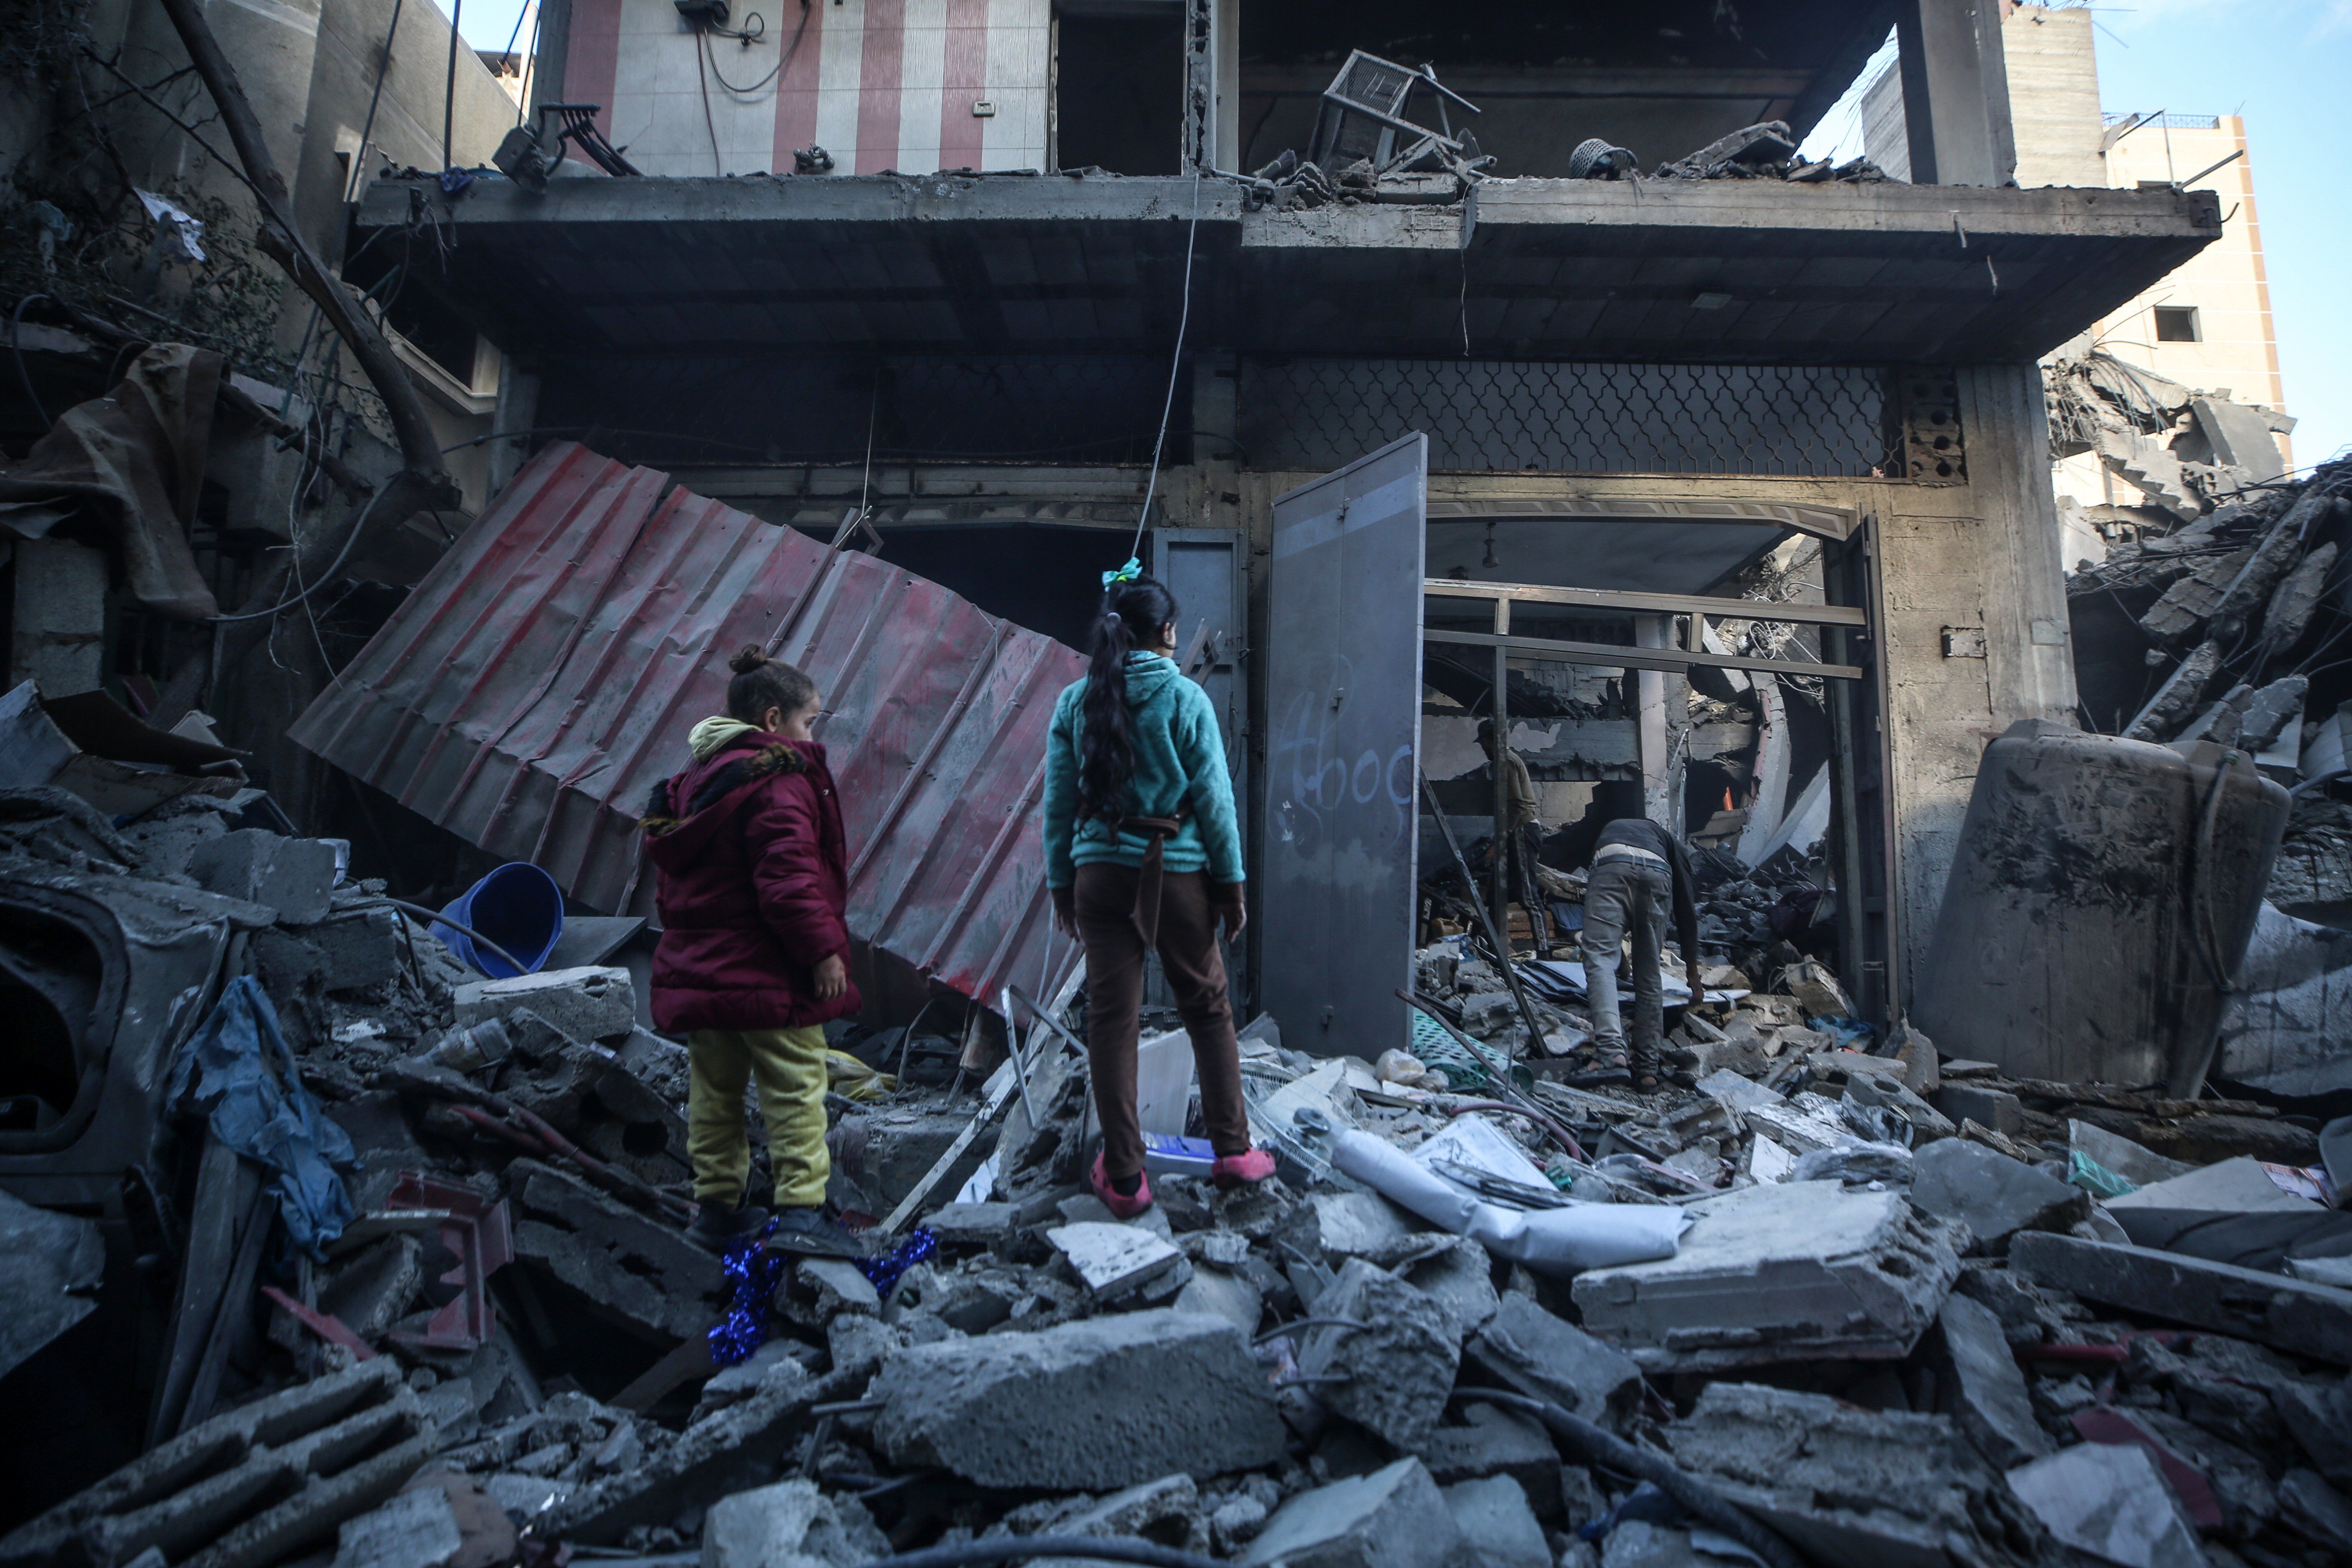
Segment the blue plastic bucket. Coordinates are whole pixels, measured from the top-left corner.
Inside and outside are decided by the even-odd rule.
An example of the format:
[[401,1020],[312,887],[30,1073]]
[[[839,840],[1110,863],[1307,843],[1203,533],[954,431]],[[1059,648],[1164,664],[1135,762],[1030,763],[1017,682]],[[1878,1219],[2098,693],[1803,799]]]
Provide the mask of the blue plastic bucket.
[[[544,870],[528,863],[510,863],[498,868],[441,910],[445,917],[480,933],[524,964],[521,973],[537,972],[556,945],[565,926],[561,889]],[[478,948],[471,938],[446,925],[435,923],[431,932],[467,965],[493,979],[513,977],[518,972],[502,960]]]

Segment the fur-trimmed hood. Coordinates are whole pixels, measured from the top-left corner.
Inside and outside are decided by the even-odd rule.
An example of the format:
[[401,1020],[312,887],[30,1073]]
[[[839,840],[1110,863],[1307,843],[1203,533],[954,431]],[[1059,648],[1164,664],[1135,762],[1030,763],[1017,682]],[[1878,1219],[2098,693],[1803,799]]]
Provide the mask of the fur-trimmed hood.
[[[745,726],[712,760],[653,785],[640,823],[650,837],[659,839],[687,827],[694,819],[742,787],[776,775],[807,773],[824,766],[824,752],[816,743],[792,741]],[[681,803],[677,795],[681,785],[691,785],[688,798]],[[803,752],[803,745],[816,753],[813,758]]]

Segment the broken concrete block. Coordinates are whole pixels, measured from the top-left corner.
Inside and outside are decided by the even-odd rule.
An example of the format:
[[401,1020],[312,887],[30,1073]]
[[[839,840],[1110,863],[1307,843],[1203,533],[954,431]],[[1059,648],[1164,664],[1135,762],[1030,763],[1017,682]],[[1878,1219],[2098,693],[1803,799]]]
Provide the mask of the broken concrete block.
[[835,1318],[824,1327],[833,1372],[844,1375],[868,1376],[905,1342],[897,1330],[875,1318],[851,1315]]
[[321,991],[341,992],[376,986],[391,982],[403,966],[399,916],[388,908],[349,910],[310,925],[276,928],[254,933],[252,957],[272,987],[282,989],[314,982]]
[[778,1292],[778,1304],[791,1321],[804,1327],[821,1329],[845,1315],[877,1315],[881,1308],[880,1298],[870,1282],[856,1266],[844,1258],[797,1258]]
[[1776,1096],[1773,1101],[1754,1105],[1742,1110],[1746,1121],[1760,1136],[1764,1136],[1794,1155],[1843,1147],[1858,1141],[1834,1113],[1833,1103],[1809,1097],[1832,1110],[1825,1115]]
[[1972,1252],[1996,1256],[2007,1250],[2011,1237],[2021,1230],[2063,1230],[2085,1218],[2091,1209],[2088,1193],[1966,1139],[1945,1139],[1916,1152],[1912,1199],[1924,1212],[1967,1226]]
[[2012,1241],[2010,1267],[2040,1285],[2110,1305],[2245,1339],[2339,1365],[2352,1365],[2352,1292],[2178,1254],[2031,1232]]
[[1531,1416],[1479,1401],[1466,1401],[1460,1405],[1465,1425],[1437,1427],[1424,1440],[1418,1453],[1440,1486],[1499,1475],[1516,1479],[1530,1503],[1544,1513],[1557,1515],[1561,1500],[1560,1461],[1557,1447],[1546,1429]]
[[456,1026],[461,1030],[490,1018],[502,1019],[519,1010],[528,1009],[571,1040],[583,1041],[627,1037],[636,1026],[633,982],[625,967],[583,967],[476,982],[457,986],[453,994]]
[[1957,1292],[1947,1298],[1937,1321],[1937,1384],[1939,1411],[1955,1418],[1965,1435],[1993,1465],[2005,1470],[2049,1454],[2052,1442],[2035,1418],[2025,1379],[2013,1356],[2000,1321],[1990,1308]]
[[2016,1468],[2009,1473],[2010,1488],[2061,1542],[2105,1561],[2135,1568],[2204,1568],[2206,1561],[2195,1531],[2147,1450],[2135,1445],[2084,1443]]
[[993,1202],[974,1204],[950,1204],[934,1211],[921,1221],[924,1226],[931,1230],[942,1245],[990,1246],[1010,1239],[1016,1227],[1016,1205],[1009,1203]]
[[[1693,1544],[1693,1531],[1632,1518],[1619,1522],[1604,1536],[1598,1568],[1718,1568],[1719,1558],[1700,1554]],[[1560,1561],[1563,1568],[1573,1561],[1591,1562],[1564,1553]],[[1577,1542],[1589,1553],[1591,1548]]]
[[1149,1540],[1199,1553],[1209,1545],[1209,1525],[1200,1513],[1198,1488],[1191,1476],[1179,1472],[1095,1499],[1062,1500],[1015,1511],[1005,1520],[1016,1533]]
[[1248,1568],[1265,1568],[1278,1563],[1288,1568],[1428,1568],[1451,1563],[1463,1547],[1462,1534],[1433,1480],[1418,1459],[1408,1458],[1371,1473],[1299,1493],[1282,1503],[1240,1560]]
[[1552,1556],[1543,1531],[1520,1485],[1507,1474],[1445,1486],[1440,1492],[1473,1561],[1495,1568],[1552,1568]]
[[698,1337],[719,1319],[726,1279],[714,1257],[687,1241],[680,1231],[643,1215],[565,1173],[530,1161],[518,1161],[509,1169],[525,1216],[513,1226],[516,1258],[543,1270],[581,1296],[590,1310],[648,1339],[667,1342]]
[[1847,1080],[1843,1100],[1852,1104],[1892,1110],[1908,1121],[1918,1143],[1952,1137],[1958,1129],[1955,1122],[1906,1086],[1895,1073],[1853,1072]]
[[1491,1321],[1465,1347],[1468,1358],[1487,1373],[1524,1394],[1550,1401],[1588,1420],[1616,1428],[1633,1412],[1641,1398],[1642,1373],[1631,1356],[1544,1310],[1530,1298],[1515,1293],[1503,1298]]
[[1337,1268],[1347,1259],[1360,1258],[1386,1267],[1414,1250],[1418,1227],[1405,1213],[1374,1192],[1312,1194],[1293,1210],[1278,1239],[1311,1259]]
[[781,1359],[769,1366],[752,1396],[692,1422],[682,1435],[660,1447],[642,1464],[573,1491],[545,1509],[533,1529],[539,1538],[596,1545],[610,1544],[635,1525],[667,1524],[683,1512],[770,1480],[785,1436],[820,1398],[837,1397],[848,1387],[845,1379],[814,1380],[793,1361]]
[[1082,1282],[1098,1298],[1126,1294],[1171,1269],[1182,1260],[1181,1254],[1168,1241],[1141,1227],[1111,1223],[1086,1222],[1048,1228],[1047,1240],[1061,1253]]
[[2339,1485],[2352,1485],[2352,1387],[2341,1382],[2326,1384],[2284,1379],[2271,1385],[2270,1395],[2283,1424],[2322,1475]]
[[391,1358],[379,1358],[234,1409],[159,1445],[115,1473],[0,1539],[0,1563],[11,1568],[43,1568],[66,1560],[120,1564],[154,1548],[179,1568],[258,1568],[334,1538],[341,1522],[371,1510],[396,1493],[433,1453],[435,1435]]
[[137,850],[148,874],[158,879],[186,875],[190,860],[197,848],[224,836],[229,831],[221,812],[200,808],[169,816],[148,816],[121,829],[121,837]]
[[1971,1120],[2006,1138],[2016,1139],[2024,1132],[2023,1102],[2013,1093],[1963,1082],[1947,1082],[1938,1089],[1930,1102],[1954,1124]]
[[262,829],[241,829],[197,845],[188,858],[187,873],[206,890],[272,908],[280,924],[310,925],[328,918],[337,875],[335,848],[322,840],[284,837]]
[[409,1310],[409,1304],[424,1283],[421,1241],[415,1234],[389,1236],[339,1261],[319,1289],[317,1306],[320,1311],[336,1317],[363,1340],[374,1341]]
[[1810,1560],[1852,1568],[1873,1564],[1969,1563],[1986,1568],[2038,1568],[2051,1561],[2046,1536],[1996,1469],[1943,1416],[1861,1410],[1827,1396],[1747,1384],[1716,1383],[1703,1391],[1691,1414],[1665,1430],[1675,1458],[1783,1535]]
[[1357,1423],[1402,1451],[1415,1450],[1441,1418],[1459,1370],[1460,1348],[1445,1310],[1412,1286],[1361,1258],[1352,1258],[1314,1305],[1316,1318],[1354,1321],[1366,1326],[1355,1329],[1338,1322],[1307,1330],[1297,1357],[1301,1372],[1309,1378],[1347,1380],[1316,1385],[1316,1397],[1331,1411]]
[[1808,1182],[1748,1188],[1704,1202],[1674,1258],[1585,1271],[1573,1282],[1573,1298],[1587,1329],[1622,1346],[1646,1370],[1702,1370],[1824,1355],[1893,1359],[1906,1354],[1937,1312],[1960,1265],[1947,1229],[1915,1214],[1902,1194]]
[[1464,1237],[1399,1270],[1401,1277],[1437,1302],[1447,1316],[1457,1342],[1478,1331],[1491,1320],[1501,1300],[1493,1282],[1493,1258],[1480,1244]]
[[739,1492],[717,1501],[704,1516],[701,1568],[852,1568],[890,1555],[892,1547],[856,1498],[827,1498],[814,1480],[795,1479]]
[[2336,1563],[2352,1559],[2352,1501],[2320,1476],[2308,1469],[2292,1469],[2281,1479],[2277,1491],[2280,1521],[2307,1540],[2326,1551]]
[[1246,1278],[1213,1268],[1200,1268],[1178,1293],[1172,1303],[1173,1310],[1215,1316],[1232,1323],[1247,1335],[1255,1335],[1264,1312],[1263,1296],[1258,1288]]
[[1180,1469],[1201,1478],[1269,1463],[1283,1452],[1284,1429],[1268,1386],[1238,1329],[1207,1316],[1157,1310],[1066,1323],[1034,1333],[997,1335],[915,1346],[891,1356],[867,1392],[885,1404],[875,1422],[875,1439],[897,1465],[940,1465],[983,1486],[1069,1489],[1131,1486]]
[[448,1568],[465,1544],[448,1495],[437,1486],[401,1492],[375,1510],[341,1522],[332,1568]]

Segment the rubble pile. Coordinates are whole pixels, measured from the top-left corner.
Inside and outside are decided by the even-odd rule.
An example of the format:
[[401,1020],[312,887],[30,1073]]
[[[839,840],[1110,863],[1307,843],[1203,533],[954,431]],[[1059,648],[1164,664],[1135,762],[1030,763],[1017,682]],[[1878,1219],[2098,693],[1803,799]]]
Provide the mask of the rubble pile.
[[[1251,1119],[1280,1174],[1235,1191],[1163,1170],[1151,1210],[1120,1224],[1082,1185],[1090,1111],[1084,1057],[1041,1026],[982,1082],[957,1081],[943,1037],[838,1031],[835,1205],[867,1243],[860,1260],[703,1253],[684,1241],[683,1048],[641,1026],[625,969],[581,967],[494,981],[469,971],[371,884],[338,880],[331,846],[238,826],[236,795],[188,799],[120,829],[60,791],[27,791],[4,802],[8,889],[224,921],[220,958],[287,1043],[286,1115],[321,1118],[346,1201],[302,1247],[238,1247],[185,1415],[126,1467],[0,1536],[0,1564],[549,1563],[564,1552],[657,1563],[858,1564],[934,1543],[1129,1539],[1232,1563],[1601,1564],[1908,1561],[2053,1566],[2076,1550],[2130,1565],[2321,1563],[2352,1552],[2352,1225],[2334,1205],[2352,1124],[2317,1131],[2264,1104],[2023,1080],[1942,1057],[1916,1029],[1858,1026],[1830,969],[1778,936],[1710,972],[1708,997],[1681,1002],[1663,1092],[1573,1084],[1578,1003],[1548,960],[1517,963],[1545,1032],[1535,1046],[1496,964],[1446,940],[1419,955],[1434,1060],[1304,1057],[1260,1018],[1243,1046]],[[215,1148],[232,1135],[205,1077],[159,1111],[158,1143]],[[1769,884],[1725,876],[1709,906],[1745,943]],[[302,1196],[269,1191],[249,1238]]]

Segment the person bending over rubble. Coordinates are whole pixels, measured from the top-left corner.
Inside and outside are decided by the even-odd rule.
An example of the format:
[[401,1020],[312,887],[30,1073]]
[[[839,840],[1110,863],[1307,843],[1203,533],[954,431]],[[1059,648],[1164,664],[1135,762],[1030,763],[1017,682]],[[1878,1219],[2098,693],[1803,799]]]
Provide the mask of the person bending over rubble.
[[[1609,822],[1599,833],[1585,893],[1581,948],[1597,1058],[1604,1069],[1628,1072],[1636,1089],[1646,1094],[1657,1089],[1663,1031],[1662,952],[1666,913],[1671,901],[1693,997],[1703,997],[1698,963],[1696,900],[1688,855],[1681,841],[1641,815],[1626,815]],[[1634,996],[1630,1067],[1616,983],[1623,936],[1633,937],[1631,977]]]
[[1059,930],[1084,942],[1089,1005],[1088,1042],[1093,1090],[1105,1137],[1089,1175],[1094,1193],[1121,1219],[1142,1213],[1151,1203],[1139,1121],[1137,1058],[1145,952],[1156,948],[1191,1039],[1219,1185],[1261,1181],[1274,1172],[1273,1157],[1251,1145],[1218,923],[1234,938],[1245,927],[1242,854],[1223,743],[1209,697],[1173,663],[1178,608],[1168,590],[1130,563],[1104,578],[1106,593],[1092,635],[1089,674],[1059,694],[1049,735],[1045,794],[1047,875]]
[[862,1002],[847,973],[846,868],[841,813],[824,748],[810,735],[821,697],[804,672],[747,646],[731,659],[726,715],[701,719],[688,736],[694,765],[656,786],[642,824],[658,878],[659,941],[652,970],[652,1009],[658,1027],[689,1037],[688,1148],[698,1212],[687,1235],[714,1251],[765,1225],[767,1213],[744,1202],[750,1159],[742,1101],[748,1081],[757,1081],[779,1208],[772,1243],[782,1250],[846,1256],[857,1250],[846,1233],[826,1220],[826,1021],[857,1012]]

